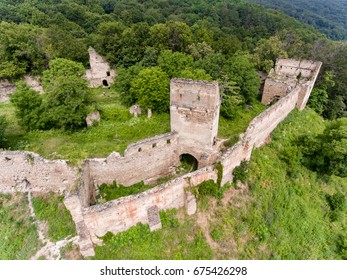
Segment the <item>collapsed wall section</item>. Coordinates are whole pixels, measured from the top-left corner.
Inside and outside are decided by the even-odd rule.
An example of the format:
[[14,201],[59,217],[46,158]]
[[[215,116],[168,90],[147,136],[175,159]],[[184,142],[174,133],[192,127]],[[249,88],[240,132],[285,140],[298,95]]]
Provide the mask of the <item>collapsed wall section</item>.
[[262,103],[266,105],[271,103],[273,101],[277,101],[281,97],[285,96],[295,88],[301,88],[297,102],[297,108],[300,110],[304,109],[309,98],[311,92],[320,70],[322,63],[307,60],[299,61],[292,59],[277,59],[275,68],[271,70],[268,77],[265,82],[262,99]]
[[111,68],[107,62],[98,54],[96,52],[93,48],[89,48],[88,53],[89,51],[89,57],[90,67],[91,68],[86,71],[86,77],[89,82],[89,86],[93,88],[96,88],[100,86],[105,86],[107,87],[111,85],[115,76],[115,70]]
[[47,160],[34,153],[18,151],[5,151],[0,153],[0,192],[4,193],[23,192],[50,192],[50,191],[61,194],[72,191],[77,182],[79,175],[76,169],[68,165],[66,161],[60,160]]

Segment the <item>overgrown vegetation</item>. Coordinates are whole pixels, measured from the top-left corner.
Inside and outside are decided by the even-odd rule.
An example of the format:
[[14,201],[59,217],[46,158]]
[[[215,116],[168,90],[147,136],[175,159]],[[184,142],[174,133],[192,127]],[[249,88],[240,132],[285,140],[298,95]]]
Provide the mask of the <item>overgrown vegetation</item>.
[[11,95],[11,101],[16,108],[16,115],[19,119],[19,123],[27,130],[41,129],[46,130],[54,128],[59,129],[71,130],[87,126],[85,119],[88,113],[88,107],[91,103],[90,93],[86,81],[82,78],[85,72],[83,64],[61,58],[50,61],[50,69],[43,72],[43,84],[45,93],[43,96],[31,89],[23,83],[18,84],[16,92]]
[[[274,132],[271,144],[255,150],[253,152],[249,167],[247,183],[250,189],[249,196],[245,197],[240,189],[240,195],[233,198],[229,206],[216,209],[214,216],[211,220],[211,232],[215,229],[214,236],[221,248],[226,248],[220,251],[219,258],[268,259],[338,259],[345,258],[346,218],[345,200],[347,187],[345,178],[333,176],[323,176],[305,168],[297,157],[297,140],[303,135],[316,135],[322,133],[326,123],[311,110],[301,112],[293,112]],[[231,245],[230,238],[235,242]]]
[[237,184],[238,181],[245,183],[248,178],[248,172],[249,162],[245,160],[243,160],[239,166],[235,167],[232,174],[233,176],[233,183],[236,184]]
[[[210,199],[206,203],[199,201],[204,204],[203,212],[210,213],[208,230],[211,237],[217,245],[216,249],[207,256],[211,258],[222,259],[346,259],[347,246],[346,225],[346,197],[347,183],[345,178],[334,176],[321,175],[304,167],[297,158],[296,147],[297,140],[303,135],[315,135],[320,134],[325,130],[326,122],[310,109],[301,112],[295,111],[274,131],[271,144],[255,150],[254,149],[247,173],[244,165],[240,171],[245,182],[248,187],[239,190],[231,189],[232,195],[229,202],[214,202]],[[108,234],[105,238],[105,246],[97,248],[97,259],[113,258],[145,259],[149,258],[168,259],[176,259],[176,244],[184,244],[176,238],[190,235],[183,230],[197,229],[197,215],[184,218],[184,223],[179,222],[179,227],[175,228],[176,220],[172,221],[172,226],[150,234],[147,226],[138,226],[115,236]],[[212,181],[205,181],[199,188],[202,193],[206,193],[207,197],[215,196],[219,191],[217,184]],[[189,248],[193,253],[200,248],[200,244],[207,244],[204,235],[200,235],[201,240],[199,244],[191,243]],[[186,248],[179,247],[183,253],[180,258],[188,259],[197,255],[187,254]],[[115,244],[124,244],[120,248]]]
[[35,225],[32,218],[30,216],[26,194],[18,194],[10,195],[0,194],[0,260],[19,260],[28,259],[37,252],[40,246]]
[[41,196],[33,197],[32,200],[33,207],[37,218],[42,221],[46,221],[48,224],[48,236],[51,241],[55,242],[65,238],[74,236],[77,234],[76,231],[75,224],[72,219],[70,212],[68,211],[63,203],[63,196],[58,196],[52,193],[48,194],[50,195],[45,196]]
[[8,123],[5,117],[6,116],[0,116],[0,148],[3,147],[5,140],[5,130],[8,125]]
[[143,181],[139,182],[130,186],[125,186],[121,184],[116,184],[118,183],[114,182],[111,184],[106,184],[104,183],[99,186],[98,187],[99,192],[96,198],[98,203],[102,203],[107,201],[114,200],[119,198],[136,194],[143,192],[154,187],[149,185],[145,185]]
[[108,233],[103,237],[103,246],[96,247],[96,254],[93,259],[103,260],[108,259],[143,260],[161,260],[166,259],[183,260],[192,260],[209,259],[213,258],[213,253],[206,241],[199,227],[195,225],[194,218],[185,216],[182,222],[177,217],[176,209],[160,213],[163,229],[154,232],[150,232],[148,225],[139,224],[124,232],[119,233],[115,235]]

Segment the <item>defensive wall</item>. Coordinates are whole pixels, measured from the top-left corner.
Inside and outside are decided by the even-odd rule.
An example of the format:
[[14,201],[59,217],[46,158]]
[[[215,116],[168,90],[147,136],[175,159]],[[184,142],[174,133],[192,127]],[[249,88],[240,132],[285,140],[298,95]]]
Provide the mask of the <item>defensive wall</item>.
[[[168,209],[185,207],[187,214],[192,215],[196,210],[196,202],[190,188],[210,179],[217,181],[217,172],[214,165],[217,161],[223,165],[222,184],[232,181],[232,170],[244,160],[250,160],[253,147],[259,147],[265,143],[278,124],[296,107],[300,108],[303,104],[300,95],[303,91],[301,86],[293,87],[287,85],[286,94],[273,105],[252,120],[238,142],[220,155],[216,137],[215,122],[219,115],[219,99],[216,95],[218,84],[178,79],[171,81],[171,111],[176,121],[171,122],[172,132],[137,142],[128,146],[123,156],[115,152],[106,158],[100,159],[87,159],[79,169],[72,167],[66,162],[61,160],[49,161],[33,153],[19,151],[13,152],[8,151],[0,152],[0,192],[4,193],[23,192],[57,192],[65,195],[64,203],[71,213],[80,239],[79,243],[81,252],[85,256],[92,256],[94,252],[94,244],[101,244],[99,237],[109,232],[116,233],[125,230],[138,223],[149,224],[150,228],[154,230],[161,227],[159,211]],[[115,181],[127,186],[142,181],[153,183],[159,178],[174,173],[175,167],[179,164],[182,153],[188,153],[194,156],[199,162],[199,170],[180,177],[141,193],[100,204],[94,205],[98,185]],[[194,127],[198,123],[194,117],[189,118],[186,114],[192,111],[204,113],[203,125],[209,138],[202,138],[196,149],[194,142],[188,142],[189,119]],[[176,110],[189,108],[189,112],[180,113]],[[193,139],[199,131],[197,127],[192,133]],[[180,103],[181,94],[188,104]],[[204,162],[204,154],[208,155]],[[182,124],[183,132],[179,130]],[[198,119],[202,116],[197,113]],[[190,97],[184,97],[188,93]]]

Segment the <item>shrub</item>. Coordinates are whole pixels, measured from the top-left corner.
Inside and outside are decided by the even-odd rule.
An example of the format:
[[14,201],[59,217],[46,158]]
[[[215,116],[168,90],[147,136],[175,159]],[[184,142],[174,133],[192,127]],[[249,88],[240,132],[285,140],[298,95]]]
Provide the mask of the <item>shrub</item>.
[[245,160],[243,160],[239,166],[235,167],[232,174],[233,176],[233,183],[235,183],[239,180],[243,182],[245,182],[248,178],[248,174],[249,162]]
[[0,148],[1,148],[4,142],[5,138],[5,130],[8,125],[8,123],[5,117],[6,116],[0,116]]

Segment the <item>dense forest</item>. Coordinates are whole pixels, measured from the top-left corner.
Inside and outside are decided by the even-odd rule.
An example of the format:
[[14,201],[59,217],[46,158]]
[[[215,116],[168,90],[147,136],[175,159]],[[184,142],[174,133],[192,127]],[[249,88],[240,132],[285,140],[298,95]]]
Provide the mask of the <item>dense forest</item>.
[[[347,42],[330,40],[344,38],[343,14],[332,9],[330,3],[315,12],[307,10],[310,20],[305,24],[279,11],[241,0],[33,0],[0,0],[0,79],[16,83],[18,89],[11,96],[10,102],[0,103],[0,148],[32,151],[50,159],[66,159],[76,166],[91,157],[105,157],[113,151],[122,152],[130,143],[170,131],[169,106],[169,84],[172,77],[219,81],[222,100],[218,137],[226,140],[225,147],[233,145],[252,119],[266,108],[260,101],[261,78],[267,74],[279,57],[323,61],[323,67],[311,95],[307,109],[300,113],[295,110],[274,134],[271,144],[255,151],[249,164],[242,165],[234,175],[238,180],[226,192],[236,193],[231,203],[224,205],[221,200],[225,193],[204,185],[206,197],[199,197],[199,209],[209,217],[207,233],[215,242],[212,250],[196,221],[197,217],[186,217],[182,222],[182,213],[161,212],[164,230],[151,234],[146,226],[137,226],[119,235],[104,236],[105,246],[97,248],[96,258],[145,258],[195,259],[200,258],[347,259],[346,213],[347,141]],[[39,246],[35,228],[28,218],[27,201],[25,195],[0,195],[0,235],[7,235],[7,239],[0,243],[0,259],[28,258],[36,252]],[[91,45],[116,69],[117,76],[110,89],[89,89],[83,77],[89,62],[88,49]],[[38,218],[54,225],[60,236],[49,237],[55,241],[70,235],[74,232],[59,215],[71,220],[64,210],[61,197],[34,198],[34,205],[41,214]],[[27,74],[40,76],[44,91],[43,95],[29,88],[20,80]],[[144,109],[154,109],[150,120],[143,116],[134,119],[129,113],[129,106],[137,103]],[[87,129],[85,115],[95,110],[101,111],[101,122]],[[326,27],[330,32],[322,33],[314,27]],[[276,1],[280,9],[288,1]],[[302,1],[290,1],[299,7]],[[319,22],[320,11],[326,15]],[[56,212],[57,207],[66,214]]]
[[[92,46],[119,70],[119,80],[123,80],[118,91],[125,92],[129,103],[137,99],[127,94],[131,84],[124,82],[122,74],[133,77],[139,73],[142,68],[161,66],[158,57],[168,55],[168,51],[189,60],[188,66],[182,77],[198,78],[202,70],[212,78],[224,82],[227,91],[231,84],[241,89],[237,91],[232,87],[234,105],[250,101],[250,96],[256,96],[257,80],[249,69],[269,71],[278,56],[323,61],[324,67],[318,85],[320,95],[313,106],[326,117],[332,119],[345,115],[347,98],[345,73],[347,72],[347,47],[345,43],[330,41],[312,27],[303,24],[274,10],[269,10],[256,5],[234,0],[214,1],[201,0],[191,1],[138,1],[104,0],[84,1],[72,0],[40,1],[34,0],[12,1],[0,0],[0,35],[0,78],[14,80],[27,73],[40,74],[48,67],[50,59],[63,58],[83,63],[85,67],[88,66],[88,47]],[[247,72],[251,76],[252,84],[245,78],[240,77]],[[326,74],[332,82],[328,85],[324,82]],[[242,74],[236,64],[244,64]],[[168,77],[179,74],[168,71]],[[225,108],[225,115],[231,110]]]
[[347,2],[344,0],[327,0],[329,1],[321,0],[249,0],[248,1],[260,4],[264,6],[282,11],[291,16],[305,23],[308,23],[327,35],[330,38],[334,40],[346,40],[347,36]]

